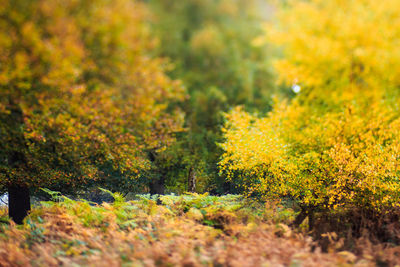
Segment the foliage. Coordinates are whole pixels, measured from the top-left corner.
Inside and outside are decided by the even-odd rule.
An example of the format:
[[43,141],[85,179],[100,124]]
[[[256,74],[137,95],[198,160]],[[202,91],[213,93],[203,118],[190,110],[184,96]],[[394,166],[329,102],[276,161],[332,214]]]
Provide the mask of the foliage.
[[[215,225],[210,226],[189,215],[190,211],[181,213],[182,204],[212,209],[213,205],[229,207],[231,201],[242,207],[248,204],[239,196],[214,197],[206,195],[186,195],[184,196],[165,196],[164,201],[166,206],[158,206],[145,195],[141,199],[127,202],[121,201],[99,205],[91,205],[85,201],[75,201],[62,197],[65,200],[58,202],[46,202],[35,208],[23,226],[2,225],[0,229],[0,261],[3,266],[21,266],[94,265],[103,266],[126,265],[151,266],[205,266],[282,265],[331,266],[358,264],[362,266],[369,266],[379,261],[389,264],[395,264],[398,247],[386,248],[363,242],[358,248],[363,248],[358,256],[348,251],[337,251],[334,243],[329,253],[322,253],[318,248],[313,251],[314,244],[310,238],[295,232],[284,224],[270,224],[261,217],[247,212],[253,220],[237,217],[224,220],[223,229],[216,229]],[[260,206],[254,211],[264,213],[264,207]],[[217,212],[207,214],[216,216]],[[118,199],[118,194],[111,194]],[[221,216],[228,216],[220,211]],[[330,237],[335,242],[333,233]]]
[[302,97],[315,102],[322,101],[327,105],[340,104],[346,101],[352,101],[357,93],[360,98],[378,98],[398,92],[400,55],[397,46],[400,36],[400,29],[392,26],[399,23],[398,13],[400,8],[398,1],[394,0],[387,0],[379,2],[370,0],[362,1],[352,0],[348,1],[336,0],[323,1],[315,0],[310,1],[296,0],[290,0],[285,6],[281,5],[277,12],[277,23],[273,25],[267,25],[263,39],[284,46],[283,57],[274,63],[278,71],[279,79],[289,85],[298,84],[302,86]]
[[287,197],[297,200],[303,206],[310,206],[328,209],[350,204],[359,206],[383,209],[398,205],[400,185],[398,181],[399,168],[398,164],[400,144],[398,138],[400,126],[398,116],[384,104],[370,107],[369,111],[349,107],[341,113],[328,113],[319,117],[310,117],[312,110],[300,106],[294,102],[289,106],[285,105],[278,107],[266,118],[257,118],[239,110],[228,114],[229,127],[225,133],[227,141],[222,145],[226,152],[220,166],[232,177],[239,171],[244,179],[240,181],[249,194],[276,197]]
[[170,58],[174,66],[170,73],[171,77],[182,79],[189,92],[189,98],[181,105],[186,114],[186,126],[188,131],[180,135],[175,146],[171,147],[169,155],[160,165],[167,169],[168,175],[174,179],[175,187],[173,182],[169,182],[169,186],[177,191],[185,192],[187,188],[181,186],[178,191],[176,180],[183,180],[186,185],[187,174],[192,167],[196,173],[198,184],[198,191],[211,190],[215,193],[220,193],[233,190],[228,188],[224,188],[224,180],[218,177],[217,161],[223,151],[214,143],[222,141],[220,129],[223,122],[222,112],[235,105],[244,105],[250,110],[258,109],[263,112],[269,110],[271,93],[276,92],[269,61],[269,52],[266,45],[253,46],[251,41],[262,33],[261,23],[264,19],[259,9],[260,5],[259,1],[240,0],[228,1],[206,0],[202,1],[194,0],[183,1],[163,0],[149,0],[149,5],[154,15],[153,28],[161,43],[158,50],[158,55]]
[[[297,201],[303,209],[332,210],[339,207],[355,207],[385,211],[398,206],[400,185],[399,178],[399,99],[397,95],[399,84],[396,66],[400,63],[397,44],[400,39],[400,31],[392,26],[400,7],[397,1],[338,1],[301,0],[289,2],[278,15],[278,26],[268,27],[269,39],[284,46],[284,57],[276,62],[281,80],[289,84],[299,84],[302,90],[291,103],[278,102],[271,113],[266,118],[260,118],[237,109],[228,114],[224,134],[226,141],[221,146],[226,151],[220,164],[223,171],[233,178],[239,173],[238,183],[242,185],[249,195],[284,197]],[[370,32],[372,27],[377,36]]]
[[148,56],[155,44],[144,21],[148,13],[143,3],[128,0],[62,1],[1,0],[0,9],[0,184],[5,187],[11,184],[17,184],[35,187],[42,185],[53,186],[58,183],[83,186],[91,180],[107,179],[111,175],[131,179],[137,177],[138,170],[149,168],[147,150],[162,151],[174,141],[174,132],[180,131],[182,118],[180,110],[169,110],[169,103],[183,98],[183,90],[179,82],[170,79],[163,73],[168,67],[164,60]]

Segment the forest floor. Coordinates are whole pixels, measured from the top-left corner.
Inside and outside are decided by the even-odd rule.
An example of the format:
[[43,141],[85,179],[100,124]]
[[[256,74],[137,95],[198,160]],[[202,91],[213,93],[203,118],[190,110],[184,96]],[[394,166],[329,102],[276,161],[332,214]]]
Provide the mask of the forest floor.
[[126,201],[118,194],[114,194],[115,202],[98,205],[85,201],[76,201],[63,197],[57,197],[58,202],[43,202],[32,210],[31,214],[25,221],[24,225],[18,226],[8,220],[5,209],[1,209],[0,238],[0,266],[184,266],[396,266],[400,261],[400,247],[387,244],[374,244],[365,239],[355,240],[351,251],[343,249],[343,240],[334,233],[323,235],[328,242],[322,249],[319,243],[313,240],[307,230],[307,221],[298,229],[293,229],[288,226],[295,216],[295,212],[291,209],[272,204],[264,205],[233,195],[218,197],[205,195],[161,196],[161,206],[147,196],[141,196],[138,200]]

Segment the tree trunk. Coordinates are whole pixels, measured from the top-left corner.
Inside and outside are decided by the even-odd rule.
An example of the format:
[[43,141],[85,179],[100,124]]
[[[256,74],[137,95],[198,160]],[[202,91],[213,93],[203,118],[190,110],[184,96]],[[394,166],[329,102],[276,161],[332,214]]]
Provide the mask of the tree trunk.
[[196,173],[193,167],[190,167],[188,177],[188,192],[195,192],[196,190]]
[[165,192],[165,188],[164,179],[155,179],[151,181],[150,186],[150,194],[153,195],[157,194],[159,195],[163,195]]
[[[24,123],[23,116],[23,112],[19,104],[14,102],[10,98],[10,115],[8,120],[10,129],[13,129],[13,137],[12,144],[16,149],[13,151],[8,151],[8,157],[7,162],[10,168],[23,168],[26,164],[26,160],[25,155],[23,151],[26,146],[26,142],[24,138],[23,131],[21,130]],[[14,184],[12,183],[8,185],[8,196],[9,216],[14,222],[18,224],[22,224],[23,220],[27,215],[30,209],[30,197],[29,188],[25,185],[20,185],[16,183]],[[14,177],[10,177],[12,182],[13,178]]]
[[295,219],[291,225],[297,228],[298,227],[302,224],[304,220],[308,217],[309,221],[308,220],[309,231],[312,231],[314,227],[315,219],[314,214],[314,210],[311,208],[303,208],[299,214],[297,215]]
[[8,188],[9,213],[9,217],[17,224],[21,224],[23,223],[23,219],[27,216],[31,206],[30,205],[30,195],[29,188],[26,186],[14,185]]
[[150,183],[150,195],[158,195],[157,198],[157,205],[158,205],[162,204],[160,199],[159,196],[160,195],[164,195],[165,193],[165,179],[164,177],[160,177],[162,178],[152,180]]
[[309,222],[309,230],[310,232],[314,229],[315,221],[314,211],[313,210],[309,210],[308,214]]
[[296,217],[292,224],[295,228],[299,227],[302,222],[306,219],[307,215],[307,210],[303,209],[301,211]]

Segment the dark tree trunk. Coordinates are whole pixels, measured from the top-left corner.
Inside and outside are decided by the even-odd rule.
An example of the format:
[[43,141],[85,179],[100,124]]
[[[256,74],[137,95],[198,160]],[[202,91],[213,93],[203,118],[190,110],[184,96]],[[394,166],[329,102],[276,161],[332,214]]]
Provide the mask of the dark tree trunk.
[[296,217],[292,224],[295,227],[299,227],[302,222],[306,219],[307,215],[307,211],[304,209],[301,210],[301,211]]
[[9,213],[9,217],[17,224],[21,224],[23,223],[23,219],[27,216],[29,211],[30,211],[30,195],[29,188],[25,186],[13,185],[8,188]]
[[[10,124],[9,126],[12,131],[12,144],[16,149],[13,151],[8,151],[8,157],[7,162],[10,167],[18,169],[23,168],[26,164],[26,160],[24,152],[24,148],[26,147],[26,143],[21,126],[24,124],[23,116],[23,112],[21,108],[18,103],[14,103],[12,99],[10,99],[10,116],[8,121]],[[18,224],[22,224],[23,220],[27,215],[30,209],[30,196],[29,189],[26,185],[24,186],[16,183],[12,183],[8,185],[9,216],[14,222]],[[13,178],[14,177],[10,177],[12,182]]]
[[313,210],[309,210],[308,214],[309,222],[309,231],[310,231],[314,230],[315,220],[314,212]]
[[315,220],[314,215],[314,210],[311,208],[303,208],[299,214],[296,217],[292,224],[292,226],[297,227],[299,227],[302,222],[308,217],[309,221],[309,231],[312,231],[314,227]]
[[188,177],[188,192],[195,192],[196,190],[196,173],[193,167],[190,167]]
[[[9,217],[17,224],[22,224],[23,220],[27,215],[30,210],[30,195],[29,188],[25,185],[26,186],[16,184],[12,184],[8,186],[8,195]],[[23,154],[19,152],[15,151],[9,154],[8,163],[9,161],[10,166],[22,166],[25,162],[25,158]]]
[[[150,195],[163,195],[165,192],[165,178],[164,171],[160,170],[157,171],[161,173],[161,175],[157,177],[152,177],[151,181],[149,183],[149,191]],[[149,151],[148,153],[150,161],[155,164],[156,167],[157,165],[156,158],[157,154],[153,151]],[[161,201],[159,197],[157,197],[157,204],[160,205]]]
[[164,195],[165,193],[165,179],[166,178],[162,177],[158,179],[153,179],[150,183],[150,194],[153,195],[158,195],[157,198],[157,205],[158,205],[162,204],[161,200],[159,197],[160,195]]
[[164,179],[162,178],[158,179],[155,179],[151,181],[150,186],[150,194],[153,195],[157,194],[159,195],[163,195],[165,192],[165,186]]

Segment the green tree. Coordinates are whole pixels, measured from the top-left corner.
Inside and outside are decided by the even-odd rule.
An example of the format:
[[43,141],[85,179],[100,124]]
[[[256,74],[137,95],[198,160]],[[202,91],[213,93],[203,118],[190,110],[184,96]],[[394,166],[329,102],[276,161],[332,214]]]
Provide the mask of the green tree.
[[222,113],[229,110],[232,106],[243,105],[249,110],[257,110],[264,112],[270,110],[270,95],[277,90],[273,82],[272,73],[270,69],[268,50],[266,46],[256,46],[252,45],[254,39],[261,34],[261,24],[263,20],[259,1],[245,0],[201,0],[176,1],[170,0],[149,0],[149,5],[154,14],[153,28],[160,41],[158,55],[169,58],[175,66],[170,73],[171,77],[182,79],[189,92],[189,98],[181,105],[186,114],[186,133],[182,133],[176,145],[172,147],[175,158],[169,157],[169,177],[180,177],[179,181],[185,181],[189,174],[195,173],[200,186],[199,191],[206,189],[221,193],[229,189],[224,187],[224,178],[218,176],[217,162],[223,151],[215,143],[222,141],[221,128],[224,119]]

